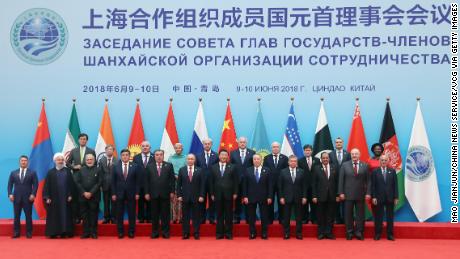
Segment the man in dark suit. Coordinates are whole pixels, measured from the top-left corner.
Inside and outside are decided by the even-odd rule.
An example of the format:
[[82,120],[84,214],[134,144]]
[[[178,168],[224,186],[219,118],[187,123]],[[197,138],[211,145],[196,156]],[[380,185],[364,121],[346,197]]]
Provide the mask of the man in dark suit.
[[[71,170],[73,174],[77,173],[81,168],[82,166],[86,165],[85,159],[84,159],[87,154],[92,154],[96,157],[95,151],[87,146],[88,139],[88,135],[85,133],[80,133],[78,137],[79,146],[73,149],[67,154],[64,155],[67,157],[66,166]],[[79,210],[80,206],[79,199],[75,199],[71,202],[72,210],[73,217],[78,225],[81,221],[81,214]],[[73,197],[79,197],[78,193],[73,193]],[[73,188],[75,192],[78,188]]]
[[294,208],[296,223],[296,238],[300,240],[303,239],[302,230],[302,211],[303,207],[307,202],[307,187],[308,183],[303,171],[303,170],[298,167],[298,161],[296,155],[291,155],[289,158],[289,167],[282,170],[280,176],[279,183],[280,199],[280,203],[284,206],[283,219],[284,239],[290,239],[290,226],[291,212]]
[[262,166],[262,159],[260,155],[256,154],[253,157],[253,162],[254,166],[247,169],[243,179],[243,201],[247,206],[247,220],[249,224],[249,239],[255,239],[257,234],[255,225],[256,219],[256,214],[257,206],[259,207],[261,222],[261,235],[262,239],[268,239],[268,205],[272,203],[273,187],[270,176],[270,172],[268,168]]
[[100,196],[100,187],[102,183],[102,176],[101,169],[96,166],[96,160],[95,155],[89,154],[85,156],[85,165],[75,175],[76,188],[79,194],[80,209],[83,220],[83,233],[80,238],[84,239],[89,238],[97,239],[97,225]]
[[385,155],[381,155],[379,159],[380,167],[376,169],[372,172],[371,191],[372,202],[375,207],[375,234],[374,239],[379,240],[381,236],[384,212],[385,210],[387,226],[387,239],[393,241],[394,241],[393,229],[394,215],[394,207],[398,202],[398,182],[396,172],[394,169],[388,167],[388,157]]
[[[269,215],[269,224],[272,224],[274,219],[278,219],[280,224],[282,224],[282,206],[279,201],[279,196],[278,183],[280,172],[284,169],[288,167],[288,157],[280,153],[280,143],[274,141],[271,145],[272,153],[265,156],[264,159],[263,166],[268,168],[270,171],[270,176],[273,187],[273,197],[274,201],[270,204],[268,209]],[[275,211],[274,204],[276,200],[278,211],[278,215],[275,215]]]
[[[335,150],[329,153],[330,163],[333,165],[337,172],[340,172],[340,169],[343,163],[350,160],[351,158],[350,154],[342,147],[344,147],[344,143],[342,138],[338,136],[335,140]],[[341,201],[337,204],[336,214],[336,218],[335,220],[337,224],[343,224],[344,222],[344,203],[345,202]]]
[[[235,203],[234,220],[235,225],[240,223],[242,211],[246,212],[246,208],[242,203],[242,185],[243,177],[247,169],[252,166],[252,156],[256,153],[252,150],[247,148],[247,141],[246,137],[240,137],[238,140],[238,149],[231,152],[230,157],[230,163],[234,165],[236,172],[239,177],[239,191],[238,196]],[[247,218],[246,214],[245,216],[246,220]]]
[[[357,239],[364,240],[364,213],[365,199],[370,200],[370,177],[368,173],[368,165],[365,163],[360,161],[360,151],[355,148],[351,150],[351,160],[343,163],[340,170],[339,177],[338,193],[342,201],[345,201],[345,214],[346,236],[346,240],[352,240],[353,233]],[[356,209],[356,214],[353,218],[353,213]]]
[[223,239],[224,237],[228,239],[233,239],[233,225],[232,216],[233,204],[236,199],[238,194],[239,176],[233,165],[228,163],[229,159],[228,151],[224,150],[219,150],[219,162],[211,167],[211,185],[210,183],[211,198],[215,203],[217,218],[216,235],[216,239]]
[[8,196],[14,207],[14,230],[12,238],[20,238],[20,222],[21,212],[23,209],[26,219],[26,238],[32,238],[32,206],[35,200],[38,187],[38,178],[35,171],[28,168],[28,156],[22,155],[19,159],[19,169],[12,171],[9,177],[7,191],[8,189]]
[[[143,183],[146,178],[147,172],[147,165],[154,163],[154,158],[151,152],[151,144],[147,141],[143,141],[141,144],[141,152],[133,157],[133,162],[139,166],[140,177],[143,180],[139,181]],[[149,202],[145,200],[145,196],[146,192],[142,183],[139,188],[140,188],[139,192],[138,209],[138,217],[139,223],[144,223],[146,220],[149,224],[151,221],[151,207]]]
[[128,217],[129,226],[128,233],[129,238],[134,238],[135,232],[135,222],[136,202],[139,198],[139,191],[140,179],[138,166],[134,163],[129,161],[130,159],[130,153],[129,149],[124,149],[120,151],[121,160],[117,164],[113,166],[112,185],[112,201],[116,202],[117,214],[117,222],[118,236],[121,240],[124,236],[123,218],[126,206]]
[[152,229],[151,238],[159,238],[159,222],[161,217],[161,225],[162,237],[166,239],[170,237],[170,213],[171,199],[174,198],[175,188],[175,179],[174,170],[172,164],[164,161],[164,150],[156,150],[154,153],[154,162],[147,165],[147,174],[145,180],[145,199],[151,203]]
[[[300,158],[298,162],[298,166],[303,170],[308,182],[311,183],[312,175],[313,168],[318,164],[320,164],[320,160],[313,156],[313,145],[307,144],[303,146],[304,153],[304,157]],[[311,185],[307,185],[307,203],[303,215],[303,223],[307,224],[310,220],[312,224],[316,224],[316,204],[312,202],[312,190]]]
[[182,214],[183,216],[182,221],[183,239],[189,239],[190,233],[190,215],[192,215],[192,220],[194,232],[194,239],[198,240],[199,238],[201,219],[201,205],[204,201],[206,177],[205,176],[203,170],[195,166],[196,159],[194,154],[188,154],[186,160],[186,165],[180,169],[177,181],[177,195],[178,199],[182,204]]
[[[214,164],[218,163],[219,159],[217,153],[211,149],[212,147],[212,140],[208,138],[202,141],[204,151],[198,154],[195,154],[196,158],[196,165],[203,170],[204,177],[206,182],[205,187],[205,201],[200,204],[201,208],[201,218],[203,224],[208,218],[210,224],[215,224],[215,207],[214,203],[211,198],[210,188],[211,174],[211,168]],[[206,214],[206,205],[208,205],[208,209]]]
[[336,203],[339,202],[339,197],[337,193],[337,189],[338,173],[333,165],[329,163],[329,154],[326,152],[321,152],[321,163],[316,165],[313,169],[312,174],[312,202],[317,204],[318,239],[320,240],[325,238],[330,239],[335,239],[333,232],[333,227],[336,208]]
[[102,195],[104,210],[103,218],[102,224],[115,223],[115,217],[116,211],[114,207],[111,199],[112,193],[111,184],[112,186],[113,165],[116,163],[114,155],[114,145],[108,144],[105,148],[105,154],[100,158],[98,162],[98,166],[101,170],[102,176],[102,184],[101,182]]

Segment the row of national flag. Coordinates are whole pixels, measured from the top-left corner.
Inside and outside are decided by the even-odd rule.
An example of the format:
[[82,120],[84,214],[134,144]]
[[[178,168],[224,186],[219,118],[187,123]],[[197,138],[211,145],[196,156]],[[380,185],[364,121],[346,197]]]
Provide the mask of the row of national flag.
[[[407,199],[418,220],[423,222],[442,211],[435,168],[420,106],[418,101],[406,160],[405,173],[403,175],[403,164],[389,102],[387,102],[379,141],[384,147],[384,152],[389,158],[390,165],[397,171],[399,194],[399,202],[396,209],[401,208]],[[43,186],[47,171],[53,167],[53,152],[45,109],[45,102],[43,102],[30,157],[30,168],[36,170],[39,178],[39,190],[36,198],[40,201]],[[287,156],[294,154],[299,157],[303,157],[303,153],[293,101],[289,110],[286,127],[282,142],[281,152]],[[321,101],[313,143],[314,155],[318,157],[323,152],[329,152],[334,149],[323,101]],[[366,162],[370,158],[358,101],[357,99],[347,146],[348,151],[357,147],[361,152],[361,160]],[[255,126],[249,146],[263,156],[270,153],[270,144],[259,100],[257,107]],[[165,150],[165,161],[174,153],[174,145],[179,142],[171,99],[161,142],[160,148]],[[229,151],[237,149],[237,135],[228,99],[218,150],[225,149]],[[106,102],[96,143],[95,150],[98,157],[104,154],[106,145],[110,144],[115,147],[114,137],[107,102]],[[203,151],[202,142],[208,135],[201,98],[196,115],[190,148],[190,152],[197,154]],[[137,102],[128,143],[128,148],[133,156],[141,152],[141,144],[145,137],[142,121],[139,102]],[[62,151],[65,155],[72,149],[78,146],[78,135],[81,133],[75,103],[74,101]],[[40,219],[47,217],[42,202],[35,202],[35,208]]]

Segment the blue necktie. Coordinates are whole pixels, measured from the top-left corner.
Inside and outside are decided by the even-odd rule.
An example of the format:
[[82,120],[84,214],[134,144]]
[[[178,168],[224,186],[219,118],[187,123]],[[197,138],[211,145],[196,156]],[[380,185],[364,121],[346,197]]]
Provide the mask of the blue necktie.
[[221,165],[221,171],[220,169],[221,175],[222,178],[224,174],[224,165]]
[[255,171],[255,175],[257,183],[259,182],[260,176],[258,168],[256,168]]

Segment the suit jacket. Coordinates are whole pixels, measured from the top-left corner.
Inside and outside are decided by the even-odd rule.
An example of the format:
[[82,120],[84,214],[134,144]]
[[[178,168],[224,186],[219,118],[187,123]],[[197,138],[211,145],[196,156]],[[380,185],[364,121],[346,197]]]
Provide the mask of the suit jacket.
[[99,160],[98,163],[98,167],[101,169],[102,179],[101,187],[103,191],[107,191],[111,188],[113,171],[113,167],[117,162],[115,158],[116,157],[112,157],[112,163],[110,167],[108,165],[108,159],[106,156],[102,156]]
[[345,200],[363,200],[366,194],[370,195],[370,176],[368,172],[368,165],[360,160],[359,163],[359,168],[357,176],[354,175],[353,162],[350,160],[342,164],[339,174],[339,179],[338,194],[345,194]]
[[194,166],[192,181],[190,181],[188,174],[188,166],[185,166],[181,168],[180,167],[177,182],[177,196],[182,197],[184,202],[198,202],[199,197],[205,197],[205,190],[206,178],[204,172],[200,167]]
[[296,178],[293,184],[291,174],[289,167],[282,170],[280,176],[278,186],[280,195],[280,198],[284,198],[286,203],[300,202],[302,198],[307,198],[307,183],[304,173],[302,169],[298,167],[296,169]]
[[123,167],[122,169],[124,163],[120,159],[120,161],[116,163],[113,167],[112,172],[113,172],[112,179],[112,194],[117,196],[117,199],[124,197],[125,192],[128,199],[134,199],[135,195],[139,195],[139,187],[140,183],[139,170],[137,164],[133,163],[134,162],[129,162],[128,167],[128,174],[126,180],[124,179],[123,174]]
[[387,168],[386,179],[385,181],[384,179],[381,167],[379,167],[372,172],[371,177],[371,194],[372,198],[376,198],[378,202],[392,202],[399,197],[398,187],[398,182],[396,172],[393,168]]
[[317,198],[319,202],[335,202],[337,196],[338,177],[338,173],[333,165],[329,163],[329,177],[328,179],[322,163],[315,165],[312,171],[312,197]]
[[348,152],[344,149],[342,149],[343,154],[342,157],[342,163],[340,164],[339,165],[336,153],[336,150],[334,150],[329,153],[330,163],[333,164],[337,171],[338,172],[340,172],[340,169],[344,162],[349,161],[351,160],[351,156],[349,152]]
[[163,161],[161,165],[161,173],[159,176],[158,173],[156,161],[147,165],[147,172],[145,180],[144,190],[146,194],[150,194],[151,198],[154,199],[161,198],[165,199],[169,199],[171,193],[175,193],[175,178],[173,166],[171,163]]
[[272,199],[273,195],[273,187],[272,180],[270,176],[270,170],[266,167],[262,167],[259,173],[259,181],[257,182],[255,174],[255,167],[251,167],[246,170],[243,180],[242,191],[242,196],[249,199],[249,203],[266,202],[268,198]]
[[90,192],[95,200],[100,200],[100,187],[102,183],[103,176],[102,174],[102,170],[96,166],[91,167],[85,166],[82,169],[75,173],[74,177],[77,190],[82,198],[84,192]]
[[[139,171],[141,179],[141,181],[139,182],[143,183],[145,180],[147,176],[147,166],[150,164],[155,163],[154,156],[150,153],[149,152],[149,157],[146,168],[145,166],[144,168],[143,154],[141,152],[133,157],[133,162],[137,164],[139,167]],[[141,189],[145,187],[142,185],[140,187]]]
[[211,151],[208,164],[206,164],[206,156],[204,151],[196,155],[196,166],[200,167],[201,168],[206,172],[209,172],[211,167],[215,164],[219,162],[218,156],[216,152],[211,150]]
[[[80,147],[77,147],[73,149],[70,152],[66,162],[66,167],[70,168],[71,170],[73,167],[73,165],[78,165],[85,166],[86,164],[86,162],[84,158],[82,163],[81,161],[80,152]],[[88,154],[93,154],[96,159],[96,155],[94,150],[86,146],[85,153],[84,155],[86,156]]]
[[278,181],[279,177],[281,170],[282,170],[288,167],[288,157],[280,153],[279,153],[277,166],[275,166],[273,155],[273,154],[266,155],[263,162],[263,166],[268,168],[270,170],[271,180],[272,178],[272,183],[276,188]]
[[12,194],[16,201],[27,201],[32,193],[36,197],[38,186],[38,178],[36,172],[28,168],[27,168],[25,176],[23,182],[20,181],[20,170],[18,169],[11,172],[9,177],[7,191],[8,189],[8,196]]
[[239,177],[241,181],[245,173],[247,168],[248,168],[254,165],[253,164],[252,158],[255,153],[256,152],[248,148],[246,148],[246,152],[245,156],[244,161],[241,160],[240,153],[240,149],[233,150],[230,154],[230,163],[234,165]]
[[211,167],[210,193],[214,196],[214,200],[218,201],[223,200],[232,200],[234,194],[238,194],[239,175],[235,169],[235,166],[229,163],[227,163],[225,167],[223,176],[221,176],[220,167],[219,162]]
[[298,167],[302,169],[304,172],[306,179],[307,183],[307,187],[309,191],[309,195],[311,191],[311,186],[313,170],[315,166],[321,163],[319,159],[315,157],[312,156],[312,164],[310,169],[308,166],[308,164],[306,160],[306,157],[303,157],[298,160]]

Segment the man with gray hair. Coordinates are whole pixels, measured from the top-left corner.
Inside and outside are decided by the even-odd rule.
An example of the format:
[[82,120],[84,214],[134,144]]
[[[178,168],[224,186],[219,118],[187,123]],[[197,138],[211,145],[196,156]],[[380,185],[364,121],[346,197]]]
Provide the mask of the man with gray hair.
[[102,183],[102,170],[96,166],[95,156],[92,154],[87,154],[85,157],[85,165],[79,171],[75,173],[74,177],[78,194],[79,194],[80,211],[83,219],[83,233],[80,238],[84,239],[89,238],[97,239],[97,225],[100,196],[100,187]]
[[[146,178],[147,170],[147,166],[155,162],[151,151],[151,146],[149,141],[145,140],[141,144],[141,152],[133,157],[133,162],[138,166],[139,172],[140,182],[143,183]],[[140,224],[145,222],[150,223],[152,218],[151,215],[151,207],[149,202],[145,200],[145,189],[142,183],[139,187],[139,200],[137,201],[138,205],[138,211],[137,216]]]

